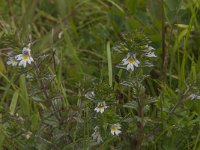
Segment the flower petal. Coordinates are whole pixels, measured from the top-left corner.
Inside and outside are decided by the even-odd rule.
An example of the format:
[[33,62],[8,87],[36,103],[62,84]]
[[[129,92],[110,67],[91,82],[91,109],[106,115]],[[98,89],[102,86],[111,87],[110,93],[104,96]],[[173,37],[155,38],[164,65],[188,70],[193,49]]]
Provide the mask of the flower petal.
[[134,66],[138,67],[138,63],[136,62],[135,61]]

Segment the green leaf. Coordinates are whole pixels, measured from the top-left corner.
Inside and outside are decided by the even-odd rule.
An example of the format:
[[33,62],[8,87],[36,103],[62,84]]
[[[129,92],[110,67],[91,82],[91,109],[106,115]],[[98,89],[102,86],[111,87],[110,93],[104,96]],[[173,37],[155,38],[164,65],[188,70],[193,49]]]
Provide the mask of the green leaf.
[[19,90],[15,91],[15,93],[13,95],[10,106],[10,114],[13,115],[14,114],[17,103],[18,98],[19,94]]
[[[0,58],[0,72],[4,74],[6,71],[6,70],[5,66],[1,57]],[[1,74],[0,76],[1,78]]]
[[107,45],[107,54],[108,68],[108,74],[109,80],[109,84],[112,88],[112,63],[111,54],[110,47],[110,43],[108,40]]
[[138,106],[137,102],[135,101],[131,101],[131,102],[124,104],[123,107],[128,108],[134,109],[137,110]]
[[23,75],[25,74],[21,75],[19,80],[20,88],[20,98],[19,100],[21,108],[24,114],[25,113],[26,115],[30,115],[31,109],[29,102],[29,99],[27,91],[26,82],[25,75]]

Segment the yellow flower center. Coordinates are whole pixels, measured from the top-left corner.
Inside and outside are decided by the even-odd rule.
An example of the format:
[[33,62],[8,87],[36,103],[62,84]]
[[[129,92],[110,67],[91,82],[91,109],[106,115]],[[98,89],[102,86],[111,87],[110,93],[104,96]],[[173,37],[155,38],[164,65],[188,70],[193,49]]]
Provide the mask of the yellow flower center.
[[128,60],[129,64],[134,64],[135,61],[131,56]]
[[29,56],[27,55],[23,55],[22,58],[24,60],[28,60]]
[[111,130],[112,131],[114,132],[118,130],[117,129],[116,127],[112,127]]

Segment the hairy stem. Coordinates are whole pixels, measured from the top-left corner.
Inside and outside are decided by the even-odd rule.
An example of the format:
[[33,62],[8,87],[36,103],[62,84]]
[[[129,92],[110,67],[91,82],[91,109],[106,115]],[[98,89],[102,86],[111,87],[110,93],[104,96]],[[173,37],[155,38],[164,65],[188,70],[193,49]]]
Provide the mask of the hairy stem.
[[58,115],[56,109],[54,105],[50,99],[47,89],[46,85],[43,79],[39,79],[39,68],[36,62],[34,62],[35,72],[37,78],[40,84],[40,86],[42,90],[47,103],[47,105],[51,105],[54,111],[55,117],[58,119],[56,120],[60,120],[60,115]]
[[162,28],[162,62],[163,70],[162,81],[164,81],[165,83],[167,70],[168,62],[168,57],[169,53],[167,49],[166,50],[165,40],[166,36],[165,38],[166,34],[165,36],[166,29],[165,22],[165,15],[164,4],[164,0],[161,0],[161,10],[162,14],[161,18]]
[[138,109],[137,114],[140,119],[140,120],[137,125],[138,129],[138,132],[136,142],[136,150],[140,150],[142,149],[142,145],[144,138],[144,93],[139,97],[138,104]]

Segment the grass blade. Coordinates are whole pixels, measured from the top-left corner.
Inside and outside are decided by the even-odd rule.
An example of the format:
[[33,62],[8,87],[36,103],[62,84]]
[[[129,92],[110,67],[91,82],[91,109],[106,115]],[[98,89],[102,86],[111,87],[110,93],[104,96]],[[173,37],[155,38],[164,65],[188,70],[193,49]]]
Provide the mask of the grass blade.
[[13,95],[10,106],[10,114],[13,115],[14,114],[17,103],[18,98],[19,94],[19,91],[18,90],[16,91],[15,92]]
[[113,83],[112,78],[112,61],[111,56],[110,45],[110,41],[108,41],[107,44],[107,53],[108,67],[108,74],[109,80],[109,84],[112,88],[112,81]]

